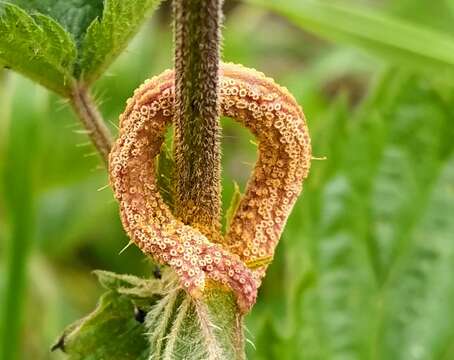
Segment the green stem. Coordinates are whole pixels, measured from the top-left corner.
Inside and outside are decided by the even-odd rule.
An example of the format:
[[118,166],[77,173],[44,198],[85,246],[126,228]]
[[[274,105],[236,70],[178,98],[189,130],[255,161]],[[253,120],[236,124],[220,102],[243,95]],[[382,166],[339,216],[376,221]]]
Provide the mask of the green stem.
[[183,221],[198,228],[213,240],[219,235],[221,210],[220,201],[220,137],[218,80],[220,49],[220,31],[222,12],[222,0],[174,0],[175,82],[174,153],[177,178],[175,182],[175,212]]
[[86,129],[91,140],[100,154],[104,162],[107,164],[110,151],[113,143],[112,136],[109,129],[106,125],[101,114],[92,98],[88,89],[84,86],[80,85],[76,85],[73,90],[70,97],[71,105]]
[[[223,241],[220,234],[221,194],[220,178],[221,174],[219,83],[219,76],[222,11],[222,0],[173,0],[174,20],[175,64],[175,114],[174,118],[175,198],[175,213],[184,222],[198,228],[202,232],[213,242]],[[231,359],[245,359],[243,328],[243,318],[238,312],[234,297],[229,293],[214,286],[206,290],[203,302],[196,305],[197,313],[210,359],[224,359],[217,349],[227,347]],[[213,329],[223,329],[219,334]]]

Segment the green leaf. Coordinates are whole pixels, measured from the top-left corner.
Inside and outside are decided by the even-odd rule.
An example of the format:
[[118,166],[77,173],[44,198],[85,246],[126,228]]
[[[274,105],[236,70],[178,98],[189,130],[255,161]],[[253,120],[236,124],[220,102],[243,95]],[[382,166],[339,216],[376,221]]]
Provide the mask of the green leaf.
[[159,187],[160,192],[162,197],[168,206],[172,209],[174,208],[174,190],[173,183],[174,161],[172,153],[169,145],[165,143],[162,148],[157,160],[158,168],[158,178],[157,180]]
[[147,358],[147,342],[144,335],[145,329],[142,323],[135,319],[134,309],[134,305],[130,299],[123,295],[110,291],[102,296],[98,305],[94,312],[85,318],[67,328],[62,337],[52,349],[57,349],[59,348],[68,354],[68,359],[73,360],[96,360],[100,359],[119,360],[138,360]]
[[239,187],[238,183],[234,180],[234,190],[231,199],[230,204],[226,212],[226,230],[225,232],[227,233],[230,227],[231,221],[232,221],[240,202],[242,197],[242,194]]
[[396,62],[423,70],[430,70],[438,72],[445,70],[454,71],[454,39],[446,34],[426,29],[367,8],[337,3],[308,0],[304,1],[296,0],[281,1],[277,0],[247,0],[248,2],[265,7],[284,16],[301,28],[326,38],[332,40],[355,46]]
[[65,96],[69,93],[73,81],[72,72],[76,58],[76,48],[70,36],[58,23],[48,16],[38,14],[31,16],[15,5],[0,2],[0,49],[0,62],[60,94]]
[[12,0],[0,3],[1,21],[0,26],[0,62],[64,96],[68,96],[73,78],[81,79],[88,85],[97,79],[125,48],[130,40],[137,32],[149,13],[157,7],[162,0],[136,0],[132,1],[110,0],[49,0],[39,1]]
[[406,359],[419,352],[426,358],[440,359],[454,339],[454,328],[452,324],[451,305],[454,300],[454,289],[451,275],[454,270],[454,248],[452,244],[454,205],[454,158],[452,155],[441,172],[433,188],[423,215],[412,231],[413,245],[400,260],[399,264],[395,268],[387,288],[384,317],[382,346],[384,358]]
[[91,314],[67,327],[63,334],[54,346],[53,350],[60,349],[68,354],[70,360],[163,359],[183,359],[206,360],[243,359],[244,349],[242,338],[242,318],[238,313],[234,296],[228,289],[208,284],[203,299],[195,300],[179,287],[174,273],[168,269],[164,269],[161,279],[143,279],[128,275],[122,275],[104,271],[96,271],[99,281],[109,291],[101,297],[99,305]]
[[81,77],[85,83],[90,83],[97,79],[126,46],[128,42],[137,31],[149,12],[157,8],[161,0],[136,0],[132,1],[112,0],[106,0],[104,3],[104,8],[102,16],[92,22],[88,29],[82,44],[80,60]]
[[180,359],[203,360],[209,359],[214,360],[243,359],[242,323],[241,316],[237,315],[235,300],[231,292],[225,289],[212,287],[207,291],[203,300],[195,300],[190,297],[182,289],[175,289],[157,303],[147,315],[146,324],[148,330],[150,345],[150,355],[149,360],[176,360]]
[[[453,205],[453,135],[452,88],[394,69],[384,73],[377,85],[356,112],[346,110],[335,101],[328,111],[329,117],[321,115],[311,129],[314,153],[328,158],[324,162],[314,162],[302,196],[291,216],[277,255],[284,265],[273,262],[261,291],[266,303],[258,304],[251,315],[256,325],[260,321],[266,325],[253,332],[258,335],[257,350],[250,353],[256,359],[449,359],[453,353],[454,328],[449,308],[453,300],[452,280],[454,247],[452,241],[454,209]],[[292,290],[295,274],[300,274],[300,287]]]
[[39,13],[47,15],[55,20],[71,34],[77,45],[79,47],[88,27],[96,17],[101,16],[103,9],[103,0],[8,0],[8,2],[17,5],[26,11],[31,14]]
[[[357,223],[363,221],[364,217],[359,210],[361,198],[349,182],[348,177],[341,173],[326,184],[321,200],[321,216],[317,231],[316,253],[317,279],[313,287],[307,289],[303,299],[306,310],[310,308],[314,313],[313,315],[304,310],[301,322],[315,321],[311,325],[315,327],[322,345],[321,354],[330,359],[361,358],[362,347],[367,343],[370,329],[372,323],[362,320],[371,312],[370,302],[375,286],[373,273],[370,266],[366,245],[355,242],[357,234]],[[355,211],[355,216],[351,216],[351,211]]]
[[99,281],[108,291],[100,299],[98,306],[91,314],[67,327],[63,334],[52,349],[60,349],[69,355],[68,360],[98,360],[102,359],[117,360],[144,360],[148,358],[148,344],[145,334],[146,330],[143,323],[146,313],[156,301],[162,297],[163,291],[163,282],[154,279],[148,280],[142,279],[129,275],[121,275],[105,271],[96,271]]
[[[443,150],[444,135],[451,121],[446,118],[440,102],[436,100],[435,93],[426,89],[424,85],[408,77],[403,84],[400,80],[401,92],[397,98],[401,115],[398,121],[392,121],[387,124],[388,130],[384,138],[385,144],[378,166],[375,171],[369,171],[369,175],[374,174],[375,180],[371,189],[370,238],[380,250],[377,254],[380,265],[380,278],[385,279],[389,270],[402,253],[406,252],[409,239],[409,232],[419,219],[426,206],[427,197],[439,168]],[[386,115],[386,105],[382,105],[382,111]],[[387,118],[383,116],[383,122]]]
[[163,296],[165,293],[163,283],[163,281],[156,279],[150,279],[146,280],[130,275],[118,274],[100,270],[94,272],[102,286],[107,289],[114,291],[120,294],[127,295],[136,300],[141,299],[156,299]]

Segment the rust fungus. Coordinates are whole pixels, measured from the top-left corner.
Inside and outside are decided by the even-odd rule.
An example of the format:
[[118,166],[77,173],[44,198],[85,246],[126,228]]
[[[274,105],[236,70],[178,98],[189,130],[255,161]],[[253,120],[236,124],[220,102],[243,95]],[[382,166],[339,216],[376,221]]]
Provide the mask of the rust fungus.
[[110,155],[110,181],[119,204],[123,225],[128,234],[143,252],[160,262],[171,266],[179,276],[182,285],[193,297],[200,297],[203,293],[206,277],[227,285],[236,293],[238,306],[242,312],[247,312],[255,302],[259,284],[271,259],[287,218],[299,194],[310,167],[311,153],[310,139],[302,110],[290,93],[259,72],[234,64],[222,64],[220,86],[221,113],[234,119],[249,129],[258,139],[258,159],[244,195],[222,244],[213,243],[199,231],[176,218],[161,198],[156,179],[155,157],[159,154],[167,125],[172,122],[174,95],[174,72],[169,70],[147,81],[135,91],[134,96],[128,100],[126,109],[120,118],[120,133]]

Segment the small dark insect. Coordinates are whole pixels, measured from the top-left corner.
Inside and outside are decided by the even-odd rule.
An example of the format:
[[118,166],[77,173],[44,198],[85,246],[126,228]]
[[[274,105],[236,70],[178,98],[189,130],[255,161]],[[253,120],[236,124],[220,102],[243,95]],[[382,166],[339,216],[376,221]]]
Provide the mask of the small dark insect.
[[160,279],[162,278],[162,274],[160,268],[157,266],[156,266],[153,271],[153,275],[156,279]]
[[137,307],[135,307],[134,310],[134,317],[136,321],[140,323],[144,323],[145,319],[147,313],[143,310]]

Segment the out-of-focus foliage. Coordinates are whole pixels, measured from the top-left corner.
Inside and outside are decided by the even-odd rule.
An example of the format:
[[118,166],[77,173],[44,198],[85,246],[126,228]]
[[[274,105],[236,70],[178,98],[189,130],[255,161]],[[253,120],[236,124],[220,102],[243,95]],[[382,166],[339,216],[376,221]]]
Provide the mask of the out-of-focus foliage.
[[306,29],[329,39],[356,46],[370,51],[393,61],[397,61],[405,65],[429,71],[440,72],[447,69],[452,75],[454,72],[454,40],[442,33],[419,27],[408,22],[396,19],[379,12],[363,7],[353,6],[347,3],[329,2],[310,0],[306,1],[288,0],[284,2],[277,0],[249,0],[254,4],[261,5],[285,16],[301,28]]
[[[298,358],[307,359],[370,359],[409,359],[420,353],[423,359],[448,359],[454,356],[449,349],[454,333],[448,313],[453,300],[453,285],[449,276],[454,270],[453,254],[454,168],[452,112],[448,105],[453,99],[442,99],[431,83],[412,75],[392,72],[385,74],[376,88],[354,114],[347,115],[341,102],[330,116],[322,117],[313,132],[315,149],[336,162],[326,168],[315,165],[301,202],[290,220],[283,244],[282,259],[273,264],[277,275],[267,279],[267,295],[279,302],[284,292],[289,303],[280,314],[261,307],[269,316],[258,336],[257,349],[262,359]],[[275,344],[273,355],[260,351],[270,343]],[[327,127],[337,127],[338,131],[329,133],[322,131]],[[390,89],[397,89],[392,96],[388,95]]]
[[[255,346],[248,345],[249,359],[454,359],[454,320],[451,309],[454,298],[454,144],[454,79],[426,70],[415,55],[415,67],[384,61],[335,41],[328,43],[285,18],[268,12],[264,8],[226,1],[224,58],[263,71],[288,87],[304,107],[313,139],[314,156],[327,158],[319,161],[314,160],[310,177],[290,219],[260,294],[258,303],[247,319],[248,337]],[[55,96],[6,70],[0,75],[0,178],[0,305],[3,309],[6,264],[10,262],[11,245],[20,246],[29,256],[27,271],[29,284],[24,302],[27,310],[24,318],[18,319],[10,315],[11,327],[22,327],[22,359],[64,359],[60,352],[48,352],[62,328],[91,311],[101,291],[91,270],[98,268],[150,277],[153,268],[133,245],[119,254],[128,242],[119,223],[117,208],[109,189],[100,190],[107,184],[106,171],[101,168],[92,148],[67,106]],[[97,83],[96,88],[106,118],[115,123],[132,91],[147,77],[160,72],[172,64],[172,41],[168,6],[164,7],[102,79]],[[386,16],[411,22],[413,27],[453,36],[454,7],[451,0],[436,2],[351,0],[346,4],[377,9]],[[234,179],[243,189],[254,161],[256,149],[248,132],[226,119],[223,123],[223,198],[226,209],[234,193]],[[300,15],[298,1],[282,0],[280,14],[296,3],[291,20]],[[401,40],[400,34],[390,34],[394,41]]]

